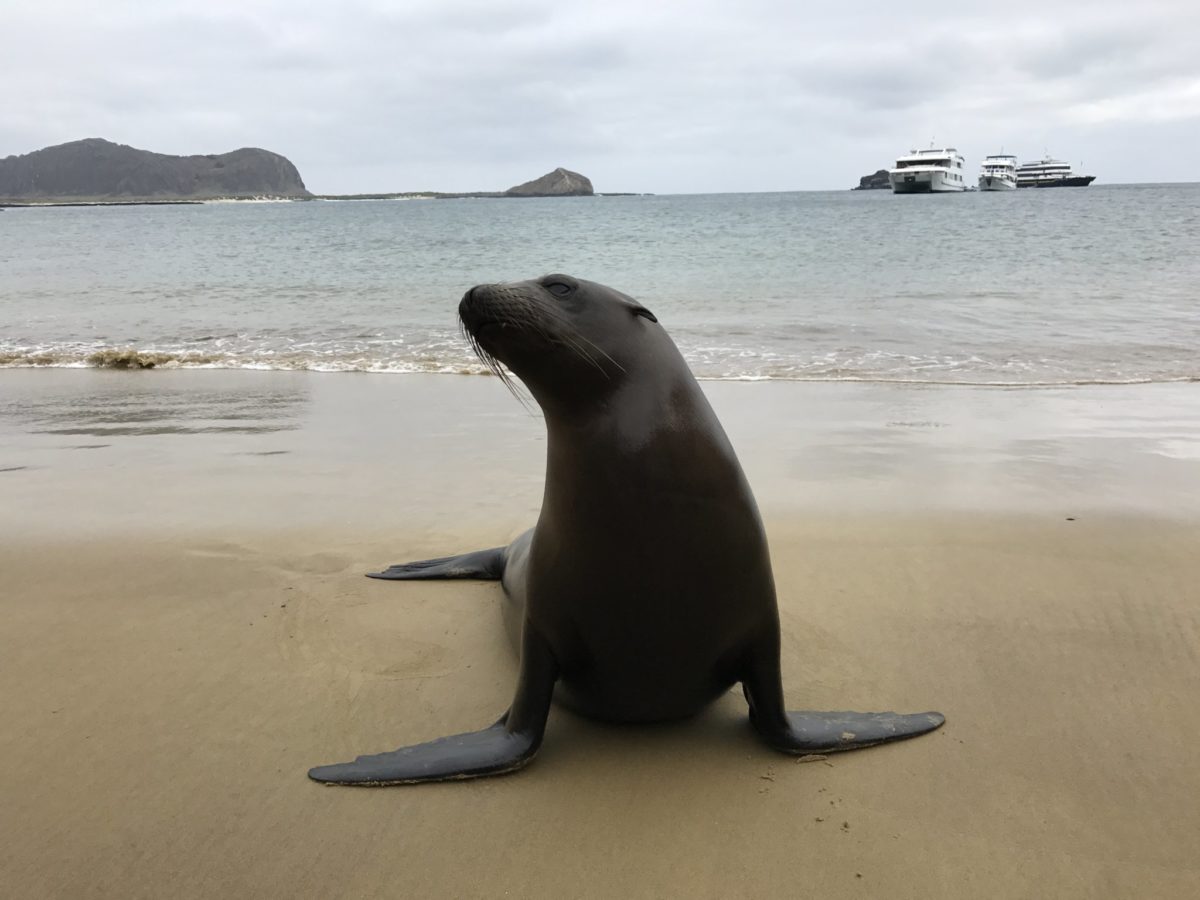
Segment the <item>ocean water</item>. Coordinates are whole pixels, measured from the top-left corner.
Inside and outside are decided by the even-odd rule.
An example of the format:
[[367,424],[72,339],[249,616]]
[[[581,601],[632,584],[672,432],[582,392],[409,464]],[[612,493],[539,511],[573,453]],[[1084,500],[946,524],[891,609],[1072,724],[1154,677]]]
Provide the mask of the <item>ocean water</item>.
[[0,213],[0,367],[141,366],[426,373],[484,373],[458,329],[455,310],[462,293],[475,283],[523,279],[558,270],[605,283],[632,294],[655,312],[701,378],[1035,385],[1200,381],[1200,184],[1123,186],[929,196],[896,196],[880,191],[497,200],[228,203],[184,206],[9,209]]

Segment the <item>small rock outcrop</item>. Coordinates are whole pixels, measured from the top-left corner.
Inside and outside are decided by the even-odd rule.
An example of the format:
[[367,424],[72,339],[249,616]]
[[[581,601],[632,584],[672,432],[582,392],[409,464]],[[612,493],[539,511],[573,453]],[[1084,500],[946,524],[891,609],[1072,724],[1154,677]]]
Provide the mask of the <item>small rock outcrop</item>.
[[887,169],[881,169],[870,175],[866,175],[860,178],[860,184],[852,190],[891,189]]
[[858,187],[852,187],[851,191],[887,191],[892,190],[892,182],[888,181],[888,169],[880,169],[873,175],[863,175],[858,181]]
[[256,148],[245,148],[218,155],[173,156],[145,151],[94,137],[42,149],[28,154],[0,159],[0,199],[48,202],[78,200],[104,201],[173,200],[263,196],[297,198],[310,197],[296,167],[282,155]]
[[594,196],[593,186],[587,177],[560,167],[539,178],[511,188],[505,192],[505,196],[522,197],[585,196]]

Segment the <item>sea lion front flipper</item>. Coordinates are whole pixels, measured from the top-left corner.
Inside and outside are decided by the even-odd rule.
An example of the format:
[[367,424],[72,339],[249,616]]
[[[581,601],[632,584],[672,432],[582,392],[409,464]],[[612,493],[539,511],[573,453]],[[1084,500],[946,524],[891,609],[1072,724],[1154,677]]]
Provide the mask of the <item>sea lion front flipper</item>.
[[393,565],[381,572],[367,573],[367,577],[392,580],[473,579],[496,580],[501,579],[504,569],[506,548],[499,547],[464,554]]
[[766,743],[775,749],[786,753],[797,754],[841,752],[919,736],[939,728],[946,720],[940,712],[901,714],[890,712],[865,713],[846,711],[824,712],[785,710],[779,664],[779,634],[773,630],[753,646],[743,675],[743,690],[750,707],[751,723]]
[[329,784],[377,786],[464,779],[507,773],[522,768],[532,760],[542,741],[559,669],[548,645],[526,622],[523,635],[520,674],[512,706],[497,723],[480,731],[454,735],[380,754],[360,756],[352,762],[315,767],[307,773],[314,780]]

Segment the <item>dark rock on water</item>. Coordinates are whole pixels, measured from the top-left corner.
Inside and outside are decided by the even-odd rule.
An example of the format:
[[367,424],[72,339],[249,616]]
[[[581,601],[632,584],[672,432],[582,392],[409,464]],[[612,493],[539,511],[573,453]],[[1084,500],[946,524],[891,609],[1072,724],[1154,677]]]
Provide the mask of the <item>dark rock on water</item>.
[[581,174],[564,169],[560,167],[539,178],[511,188],[505,192],[506,196],[529,197],[572,196],[594,196],[593,187],[589,179]]
[[172,200],[262,196],[296,198],[311,197],[294,165],[282,155],[256,148],[244,148],[218,155],[170,156],[137,149],[98,138],[91,138],[46,148],[23,155],[0,159],[0,199],[49,202],[74,200],[95,201]]
[[[590,180],[581,174],[561,168],[557,169],[539,178],[503,191],[440,192],[436,191],[402,192],[344,195],[316,195],[316,199],[348,200],[423,198],[430,199],[487,199],[523,197],[596,196]],[[632,194],[610,194],[604,196],[635,196]]]
[[864,176],[860,179],[860,184],[852,190],[891,189],[887,169],[881,169],[872,174]]

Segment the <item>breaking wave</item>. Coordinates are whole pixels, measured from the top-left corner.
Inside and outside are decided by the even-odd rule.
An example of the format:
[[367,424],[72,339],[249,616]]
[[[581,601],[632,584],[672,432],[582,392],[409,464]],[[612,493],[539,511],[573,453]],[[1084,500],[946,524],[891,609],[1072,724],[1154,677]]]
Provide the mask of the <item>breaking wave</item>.
[[[871,353],[824,354],[807,358],[708,346],[684,346],[680,347],[696,375],[703,380],[813,382],[849,382],[1014,387],[1044,387],[1086,385],[1129,385],[1174,382],[1200,382],[1200,367],[1171,362],[1158,369],[1128,371],[1114,365],[1092,366],[1090,370],[1074,369],[1058,360],[989,361],[978,356],[938,359]],[[385,346],[365,347],[309,342],[284,348],[198,349],[72,345],[0,348],[0,368],[86,368],[120,370],[230,369],[340,373],[490,375],[488,368],[455,340],[439,340],[435,344],[417,345],[389,342]]]
[[177,369],[231,369],[398,374],[489,374],[486,368],[465,354],[461,360],[421,356],[410,358],[387,358],[358,355],[340,356],[326,352],[266,352],[257,354],[105,347],[96,349],[80,348],[33,349],[0,351],[0,368],[91,368],[125,370]]

